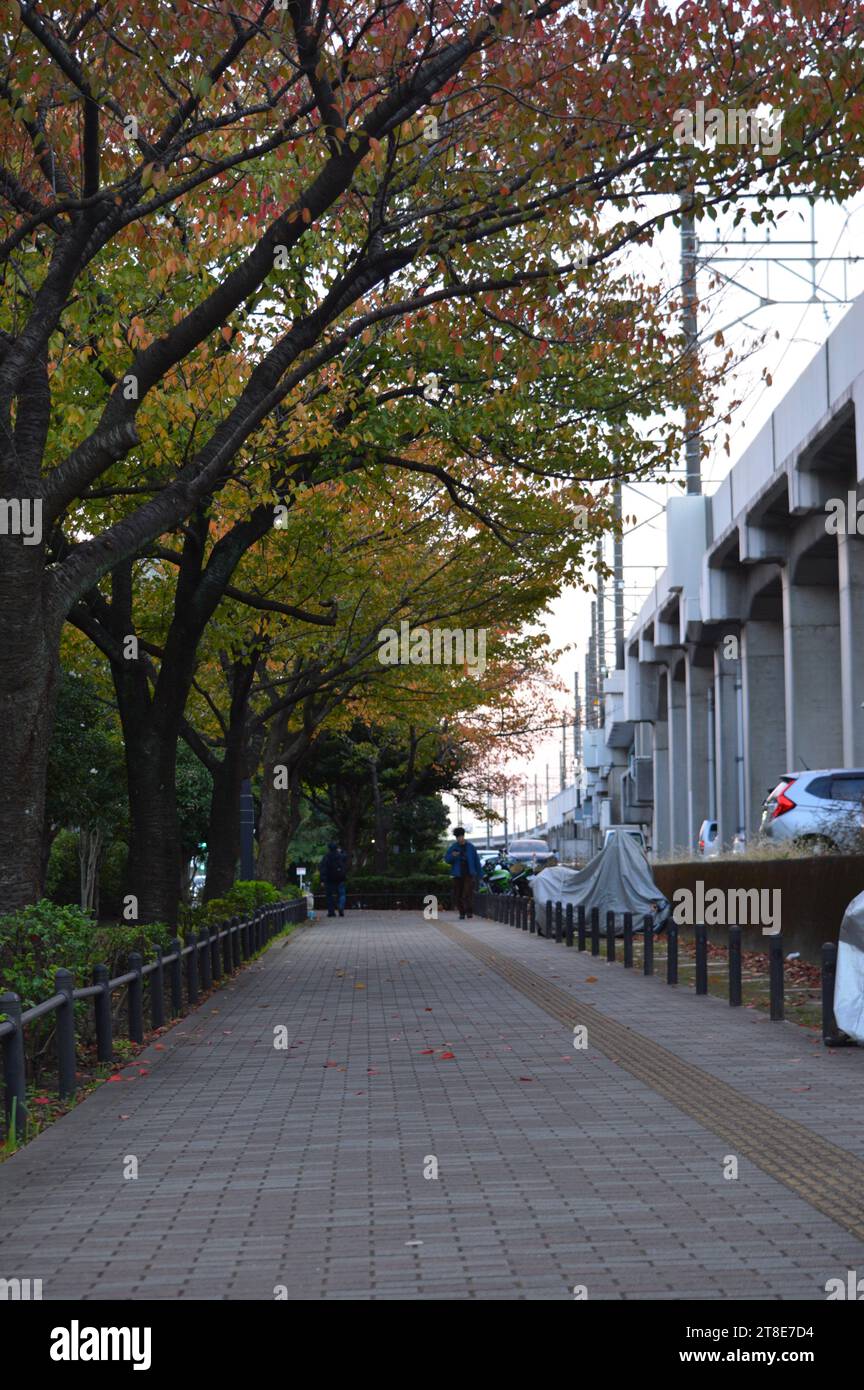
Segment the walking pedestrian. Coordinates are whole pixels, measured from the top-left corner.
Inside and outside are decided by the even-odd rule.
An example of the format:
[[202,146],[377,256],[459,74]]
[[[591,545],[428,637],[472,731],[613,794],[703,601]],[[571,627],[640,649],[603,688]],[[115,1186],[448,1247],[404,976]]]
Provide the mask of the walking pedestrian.
[[338,905],[338,915],[343,918],[345,914],[347,863],[347,857],[336,842],[331,842],[328,846],[328,850],[321,862],[320,875],[325,891],[328,917],[334,917]]
[[454,832],[454,840],[446,852],[444,858],[451,866],[455,905],[459,912],[460,920],[473,917],[473,896],[475,887],[481,872],[481,866],[479,856],[473,843],[466,839],[464,827],[455,827]]

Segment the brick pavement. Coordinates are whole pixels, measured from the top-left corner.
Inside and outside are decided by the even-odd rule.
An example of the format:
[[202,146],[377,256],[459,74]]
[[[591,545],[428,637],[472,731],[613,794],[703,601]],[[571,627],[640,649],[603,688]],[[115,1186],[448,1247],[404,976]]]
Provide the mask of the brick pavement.
[[[272,1299],[277,1289],[292,1299],[572,1299],[574,1286],[584,1286],[589,1299],[680,1298],[824,1299],[824,1281],[864,1267],[863,1243],[746,1159],[735,1182],[723,1179],[724,1144],[717,1136],[599,1051],[574,1052],[569,1030],[417,913],[365,913],[299,930],[219,991],[138,1058],[150,1075],[104,1086],[0,1168],[0,1276],[42,1278],[44,1298]],[[690,995],[506,927],[475,920],[459,927],[603,1012],[854,1154],[864,1156],[861,1111],[864,1052],[825,1053],[800,1030]],[[288,1027],[288,1051],[273,1048],[274,1027]],[[128,1156],[138,1158],[138,1180],[122,1177]],[[438,1179],[423,1177],[431,1156],[438,1161]]]

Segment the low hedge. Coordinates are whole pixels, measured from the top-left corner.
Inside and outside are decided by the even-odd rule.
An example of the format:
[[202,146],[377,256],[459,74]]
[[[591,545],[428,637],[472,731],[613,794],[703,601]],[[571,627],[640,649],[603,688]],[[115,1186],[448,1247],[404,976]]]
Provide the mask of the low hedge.
[[436,874],[418,874],[397,876],[383,875],[348,876],[347,887],[349,892],[354,895],[365,894],[371,895],[376,894],[431,894],[441,897],[452,892],[452,878],[449,874],[440,873]]

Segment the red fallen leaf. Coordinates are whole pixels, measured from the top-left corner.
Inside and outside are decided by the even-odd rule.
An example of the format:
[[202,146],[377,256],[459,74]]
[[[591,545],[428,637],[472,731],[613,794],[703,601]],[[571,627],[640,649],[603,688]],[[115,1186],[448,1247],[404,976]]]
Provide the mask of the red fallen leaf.
[[51,1103],[49,1097],[34,1097],[34,1103],[38,1105],[48,1105]]
[[533,1082],[533,1078],[529,1077],[519,1077],[519,1082]]
[[434,1049],[425,1049],[421,1051],[420,1055],[434,1055]]
[[108,1082],[121,1082],[124,1078],[118,1074],[114,1074],[108,1078]]
[[444,1051],[439,1055],[439,1060],[451,1059],[455,1059],[455,1053],[448,1051]]
[[165,1045],[157,1043],[153,1045],[155,1050],[165,1050]]
[[429,1012],[433,1011],[431,1007],[427,1006],[424,1009],[424,1011],[428,1011]]
[[598,977],[589,976],[585,978],[585,983],[593,983],[597,982]]

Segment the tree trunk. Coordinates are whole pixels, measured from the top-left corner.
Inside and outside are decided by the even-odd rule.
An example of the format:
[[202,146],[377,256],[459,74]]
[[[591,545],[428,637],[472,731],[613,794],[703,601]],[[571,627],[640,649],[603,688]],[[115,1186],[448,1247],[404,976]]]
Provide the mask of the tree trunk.
[[163,922],[171,926],[176,926],[179,905],[181,866],[176,798],[176,740],[155,736],[151,728],[133,732],[124,721],[131,829],[128,866],[129,891],[135,898],[134,913],[125,920],[141,922]]
[[81,882],[80,905],[83,912],[89,912],[98,918],[99,900],[99,884],[98,873],[104,838],[101,828],[86,828],[82,826],[78,830],[78,842]]
[[374,810],[375,842],[373,860],[375,872],[380,875],[386,874],[388,865],[387,829],[385,823],[384,812],[379,780],[377,759],[369,759]]
[[298,733],[285,747],[285,733],[289,715],[287,711],[271,720],[264,751],[257,870],[258,878],[280,887],[287,885],[286,860],[288,846],[300,824],[300,770],[303,756],[312,742],[307,733]]
[[42,593],[42,545],[26,546],[18,535],[0,535],[0,770],[0,914],[15,911],[38,899],[42,890],[45,803],[47,764],[59,676],[59,625],[46,613]]
[[204,901],[225,896],[234,883],[240,851],[239,797],[243,771],[241,751],[228,748],[223,759],[213,773],[213,787],[208,827],[207,848],[207,872],[204,893]]
[[257,757],[247,749],[249,697],[258,661],[257,657],[234,662],[230,669],[231,703],[223,757],[219,762],[214,757],[208,764],[213,780],[207,843],[208,847],[207,872],[204,894],[205,901],[224,896],[234,884],[240,852],[239,802],[243,777],[251,775]]

